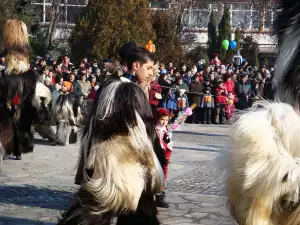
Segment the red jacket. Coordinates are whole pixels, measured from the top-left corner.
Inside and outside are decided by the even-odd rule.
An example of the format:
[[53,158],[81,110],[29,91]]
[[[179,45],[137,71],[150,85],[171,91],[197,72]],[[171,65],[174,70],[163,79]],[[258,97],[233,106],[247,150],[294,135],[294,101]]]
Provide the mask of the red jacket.
[[[227,96],[226,98],[226,89],[225,87],[221,88],[220,87],[216,87],[216,93],[215,102],[218,103],[222,104],[226,104],[227,101],[226,100]],[[223,89],[223,93],[222,91]]]
[[229,80],[225,82],[224,81],[224,86],[228,92],[229,92],[233,93],[234,97],[236,95],[235,92],[235,85],[234,81],[230,80]]
[[159,104],[159,99],[156,99],[155,97],[155,93],[160,93],[161,95],[162,89],[160,85],[159,85],[157,81],[153,82],[152,81],[150,85],[149,96],[149,101],[150,105],[153,105],[158,106]]

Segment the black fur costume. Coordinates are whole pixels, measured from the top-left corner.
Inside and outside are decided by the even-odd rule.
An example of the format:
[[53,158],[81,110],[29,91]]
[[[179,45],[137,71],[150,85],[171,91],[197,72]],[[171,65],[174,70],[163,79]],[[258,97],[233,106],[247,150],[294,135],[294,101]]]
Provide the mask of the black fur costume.
[[[113,217],[118,217],[117,225],[156,225],[160,224],[157,217],[157,211],[154,199],[155,192],[160,192],[163,181],[163,173],[153,149],[154,124],[150,106],[144,93],[136,84],[120,82],[120,78],[111,78],[99,87],[96,98],[93,105],[92,110],[85,127],[82,140],[81,155],[75,181],[76,184],[82,184],[76,195],[77,202],[69,208],[67,212],[63,214],[63,218],[59,221],[58,225],[74,225],[78,224],[95,225],[107,225],[111,223]],[[130,175],[135,179],[134,171],[143,168],[145,170],[143,186],[140,193],[130,189],[138,185],[140,180],[133,183],[127,181],[131,179]],[[129,210],[131,201],[126,201],[128,198],[127,194],[139,198],[136,208]],[[137,149],[126,142],[131,139],[136,139],[140,141]],[[112,204],[118,205],[118,207],[112,207],[106,203],[110,196],[113,191]],[[130,168],[131,164],[134,165],[134,170],[130,173],[126,173],[126,169]],[[138,160],[132,156],[138,153],[144,152]],[[96,183],[97,189],[94,191],[92,183],[100,181],[101,185]],[[119,177],[126,179],[117,185]],[[123,189],[127,188],[130,190],[123,195]],[[105,195],[106,187],[108,187],[109,196]],[[148,149],[143,147],[143,143],[148,143]],[[164,158],[162,157],[159,162],[164,164]],[[161,149],[157,153],[162,156]],[[123,170],[123,164],[128,166]],[[98,190],[102,190],[99,197]],[[106,98],[107,94],[112,96]],[[111,163],[113,168],[109,168]],[[126,152],[125,156],[121,155]]]
[[0,90],[2,90],[0,94],[0,140],[5,150],[7,155],[13,154],[15,156],[21,156],[22,153],[28,153],[33,151],[33,135],[31,130],[31,126],[37,117],[37,108],[34,106],[35,100],[36,74],[32,69],[20,75],[6,75],[5,71],[1,73]]

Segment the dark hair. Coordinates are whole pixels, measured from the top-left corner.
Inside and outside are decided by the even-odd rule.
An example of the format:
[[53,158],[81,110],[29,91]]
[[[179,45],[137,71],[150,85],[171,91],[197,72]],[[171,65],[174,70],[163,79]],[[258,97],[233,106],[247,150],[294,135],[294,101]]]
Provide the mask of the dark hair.
[[62,78],[62,76],[58,75],[55,77],[55,83],[59,83]]
[[134,62],[138,62],[144,64],[148,62],[149,61],[155,61],[155,57],[154,54],[146,50],[145,48],[141,47],[137,47],[131,51],[127,56],[126,58],[127,64],[128,69],[131,70]]

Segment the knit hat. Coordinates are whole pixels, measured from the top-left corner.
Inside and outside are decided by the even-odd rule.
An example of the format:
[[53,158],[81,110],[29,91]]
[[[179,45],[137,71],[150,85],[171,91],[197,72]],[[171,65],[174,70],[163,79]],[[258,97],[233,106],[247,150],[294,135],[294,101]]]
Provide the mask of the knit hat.
[[170,116],[170,113],[167,109],[163,108],[158,108],[157,111],[157,118],[164,116]]
[[46,77],[45,77],[44,81],[47,82],[45,81],[51,82],[51,80],[48,76]]

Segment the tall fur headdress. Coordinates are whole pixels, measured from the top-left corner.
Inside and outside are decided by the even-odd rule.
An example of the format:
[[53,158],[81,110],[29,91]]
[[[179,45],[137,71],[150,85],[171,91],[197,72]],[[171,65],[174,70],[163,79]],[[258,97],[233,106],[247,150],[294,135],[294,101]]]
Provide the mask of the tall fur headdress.
[[21,74],[25,72],[29,69],[29,47],[27,27],[25,23],[19,20],[15,19],[5,21],[7,22],[4,24],[3,33],[3,37],[5,52],[6,64],[7,64],[5,72],[7,75],[11,75],[16,74],[16,75]]
[[227,187],[228,201],[232,214],[240,225],[300,225],[300,143],[299,139],[300,133],[300,117],[299,113],[300,99],[300,4],[299,0],[281,0],[279,13],[275,23],[275,32],[277,33],[279,45],[279,54],[277,58],[277,66],[275,76],[273,79],[277,89],[277,99],[281,102],[286,103],[264,103],[263,109],[248,113],[242,116],[233,128],[233,132],[232,136],[233,146],[229,153]]

